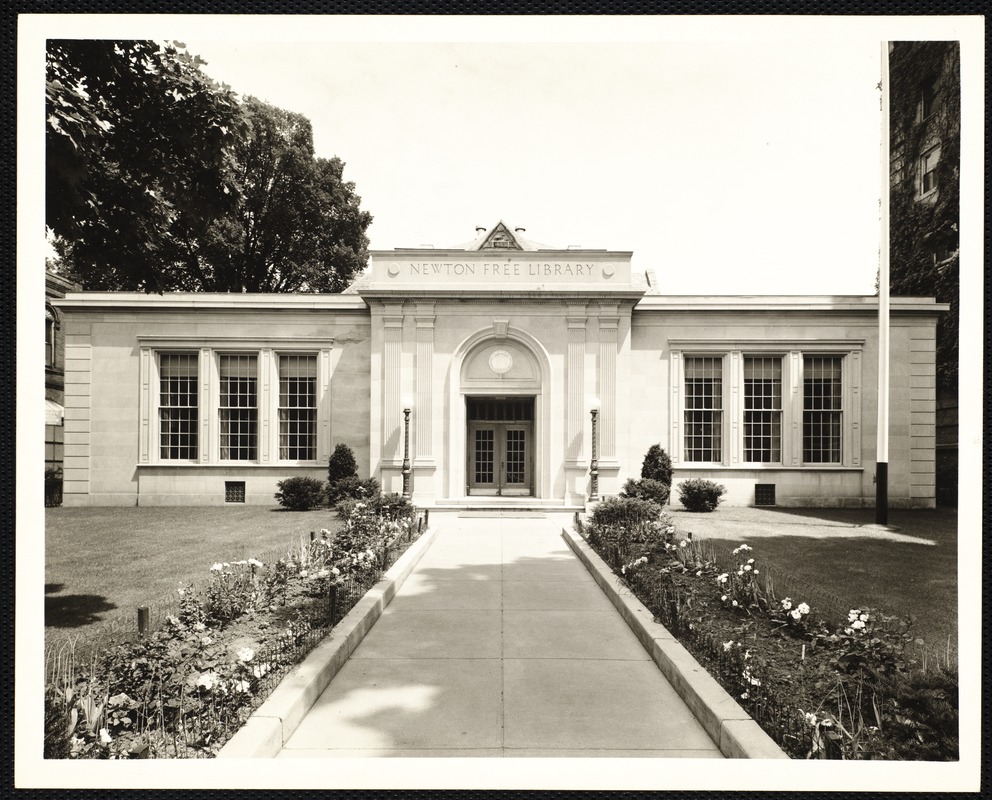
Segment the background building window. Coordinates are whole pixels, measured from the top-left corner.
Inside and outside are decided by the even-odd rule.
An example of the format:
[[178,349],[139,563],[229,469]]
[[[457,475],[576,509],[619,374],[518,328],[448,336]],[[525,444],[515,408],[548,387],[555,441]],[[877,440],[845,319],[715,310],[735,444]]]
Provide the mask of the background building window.
[[940,156],[940,146],[933,148],[922,155],[920,168],[921,176],[921,194],[927,194],[937,188],[937,176],[936,171]]
[[160,354],[160,383],[159,413],[160,423],[160,458],[172,460],[195,460],[198,456],[198,376],[197,354]]
[[921,85],[921,120],[925,120],[931,116],[937,109],[937,101],[936,80],[931,80]]
[[685,461],[690,462],[720,462],[722,458],[722,357],[686,357],[685,362],[685,392],[684,437]]
[[744,357],[744,368],[745,408],[744,413],[744,461],[749,462],[774,463],[781,462],[782,376],[782,361],[780,357]]
[[842,358],[838,356],[805,356],[803,360],[804,405],[803,418],[803,462],[808,463],[841,463],[842,419]]
[[46,367],[55,367],[55,322],[46,309],[45,330],[45,363]]
[[292,460],[311,461],[316,459],[316,378],[317,360],[315,355],[280,355],[279,361],[280,392],[279,397],[280,450],[279,455],[281,460]]
[[220,425],[220,458],[224,460],[257,460],[257,357],[253,355],[220,355],[219,421]]

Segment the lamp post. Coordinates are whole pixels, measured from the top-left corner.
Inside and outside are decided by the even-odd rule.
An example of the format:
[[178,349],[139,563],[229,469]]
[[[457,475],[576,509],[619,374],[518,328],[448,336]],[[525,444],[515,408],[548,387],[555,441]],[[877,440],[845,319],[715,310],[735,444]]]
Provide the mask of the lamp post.
[[410,498],[410,483],[411,469],[409,453],[410,441],[410,423],[412,399],[407,396],[403,398],[404,430],[404,443],[402,469],[402,496],[405,498]]
[[589,502],[598,502],[598,417],[600,405],[598,398],[593,397],[590,402],[591,424],[591,454],[590,473],[591,485]]

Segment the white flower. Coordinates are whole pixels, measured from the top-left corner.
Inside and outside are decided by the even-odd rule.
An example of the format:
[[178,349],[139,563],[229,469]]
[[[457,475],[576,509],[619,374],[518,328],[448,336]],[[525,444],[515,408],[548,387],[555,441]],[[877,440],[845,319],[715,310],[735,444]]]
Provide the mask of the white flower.
[[202,632],[206,630],[205,623],[199,622],[194,624],[193,629],[196,632]]
[[733,554],[736,555],[741,552],[748,552],[752,550],[752,548],[746,544],[742,544],[733,550]]
[[99,732],[99,740],[102,745],[108,745],[112,743],[112,739],[107,728],[101,728]]
[[224,564],[219,562],[215,562],[211,568],[211,572],[219,573],[224,571]]
[[256,568],[260,568],[264,566],[263,563],[256,559],[250,558],[247,562],[249,566],[255,567]]
[[738,607],[739,604],[738,601],[734,600],[732,602],[732,606],[734,607]]
[[324,568],[319,571],[316,576],[318,578],[324,578],[328,577],[330,573],[328,569]]
[[197,681],[197,685],[201,686],[209,691],[219,682],[219,677],[215,671],[209,671],[200,675],[199,679]]
[[791,612],[790,616],[794,619],[796,620],[800,620],[802,616],[802,613],[798,610],[800,609],[796,609]]
[[750,558],[749,560],[748,558],[747,564],[754,564],[755,560],[754,558]]
[[753,570],[752,565],[748,564],[743,567],[744,572],[749,572]]
[[800,613],[800,614],[805,615],[810,613],[810,607],[805,602],[798,604],[797,609]]
[[733,646],[734,644],[733,640],[722,643],[725,652],[730,650]]
[[339,576],[340,574],[340,570],[336,567],[332,567],[330,571],[334,576]]
[[268,664],[263,663],[256,666],[252,670],[252,674],[257,678],[261,678],[268,672],[269,668]]
[[760,687],[761,683],[760,679],[752,677],[751,676],[750,681],[750,682],[752,686]]
[[666,528],[666,533],[669,534],[673,534],[675,531],[675,527],[671,525]]
[[849,622],[853,622],[858,619],[860,613],[860,609],[850,609],[848,618]]
[[804,718],[807,724],[812,727],[815,727],[817,723],[817,715],[808,712],[804,714]]
[[792,605],[791,599],[787,597],[781,601],[782,608],[787,611],[791,609]]
[[869,618],[870,617],[866,614],[861,614],[858,621],[863,622],[867,622]]
[[755,575],[759,574],[759,570],[755,569],[754,571],[753,569],[753,574]]
[[205,636],[200,639],[202,645],[207,646],[213,643],[213,642],[212,638],[208,636]]
[[235,562],[234,562],[236,566],[244,566],[248,565],[248,561],[246,560],[240,560]]
[[248,693],[250,690],[250,683],[246,680],[239,680],[234,683],[233,687],[237,692],[244,693]]
[[241,662],[248,662],[253,659],[255,654],[252,648],[246,647],[238,650],[238,656]]
[[716,577],[716,581],[720,584],[725,584],[729,579],[728,573],[723,573]]
[[307,570],[305,569],[301,569],[298,575],[302,578],[306,578],[309,574]]
[[728,598],[729,597],[725,594],[721,596],[721,601],[726,602]]
[[743,699],[747,699],[749,698],[749,694],[748,691],[745,690],[741,695],[742,700]]
[[698,570],[696,573],[697,578],[698,577],[702,575],[702,570]]
[[860,630],[865,628],[865,624],[861,619],[853,621],[850,627],[855,630]]
[[684,548],[688,546],[688,541],[684,539],[683,539],[678,542],[678,546],[682,548]]

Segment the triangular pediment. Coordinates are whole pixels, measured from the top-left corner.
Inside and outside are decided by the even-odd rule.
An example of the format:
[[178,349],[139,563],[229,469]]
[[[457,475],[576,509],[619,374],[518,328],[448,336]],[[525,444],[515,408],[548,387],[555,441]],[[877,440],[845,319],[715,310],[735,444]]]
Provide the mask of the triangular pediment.
[[483,250],[488,250],[492,249],[501,250],[522,250],[524,249],[512,231],[501,221],[490,231],[482,242],[478,249]]

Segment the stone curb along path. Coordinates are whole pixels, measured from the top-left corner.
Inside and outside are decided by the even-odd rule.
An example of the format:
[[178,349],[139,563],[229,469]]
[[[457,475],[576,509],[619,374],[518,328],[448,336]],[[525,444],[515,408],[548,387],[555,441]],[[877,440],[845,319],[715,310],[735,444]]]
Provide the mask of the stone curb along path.
[[314,649],[286,675],[265,701],[254,711],[245,724],[218,752],[217,758],[274,758],[385,609],[437,536],[438,528],[429,528],[417,540]]
[[561,534],[569,546],[583,563],[650,655],[659,668],[694,714],[726,758],[788,759],[787,755],[694,658],[632,593],[622,585],[606,564],[577,533],[564,527]]

